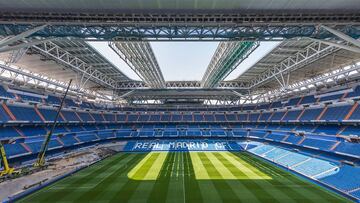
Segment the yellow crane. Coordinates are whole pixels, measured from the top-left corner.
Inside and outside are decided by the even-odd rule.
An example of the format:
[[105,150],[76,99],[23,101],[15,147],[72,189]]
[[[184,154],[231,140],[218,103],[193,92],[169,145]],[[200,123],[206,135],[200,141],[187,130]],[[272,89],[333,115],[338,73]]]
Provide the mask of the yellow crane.
[[34,167],[43,167],[45,164],[45,155],[48,148],[49,142],[51,141],[51,137],[53,132],[55,129],[59,115],[64,103],[66,97],[72,81],[72,78],[69,82],[68,86],[61,101],[61,103],[59,107],[56,115],[51,129],[48,134],[47,134],[43,143],[41,147],[41,149],[38,155],[37,160],[34,164]]
[[[4,141],[0,141],[0,151],[1,161],[3,165],[3,169],[0,173],[0,177],[3,176],[12,174],[14,172],[14,168],[11,168],[8,163],[4,146],[5,142]],[[7,140],[6,142],[8,142]]]

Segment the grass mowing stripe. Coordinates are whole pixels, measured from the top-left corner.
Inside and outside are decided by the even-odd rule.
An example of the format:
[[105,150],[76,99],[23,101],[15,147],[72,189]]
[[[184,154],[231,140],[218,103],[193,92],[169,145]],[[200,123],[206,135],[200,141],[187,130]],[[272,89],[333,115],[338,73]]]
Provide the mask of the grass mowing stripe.
[[179,173],[181,161],[180,156],[182,155],[179,153],[174,153],[174,163],[171,169],[169,169],[170,171],[170,175],[171,179],[168,186],[166,198],[166,202],[173,203],[182,203],[184,202],[183,195],[182,186],[181,188],[182,182],[182,178],[179,177]]
[[224,153],[214,153],[214,155],[224,166],[226,168],[230,171],[233,176],[237,178],[237,181],[232,181],[232,184],[234,188],[238,188],[234,190],[237,191],[241,191],[241,199],[245,199],[247,203],[248,202],[263,202],[269,199],[269,197],[273,196],[266,191],[267,190],[262,190],[253,180],[245,179],[246,175],[241,169],[242,168],[238,168],[227,159],[226,159],[224,155],[225,151]]
[[304,196],[308,199],[313,202],[350,202],[349,200],[335,193],[329,191],[316,184],[312,183],[305,179],[300,178],[289,172],[275,166],[273,166],[261,159],[250,154],[244,153],[240,153],[241,157],[245,160],[254,164],[257,168],[262,169],[267,166],[267,170],[274,170],[277,174],[281,174],[282,177],[276,179],[288,186],[297,186],[293,190],[300,192],[302,196]]
[[171,171],[174,166],[175,155],[176,154],[172,152],[168,152],[166,158],[162,168],[161,169],[159,177],[156,180],[154,186],[151,191],[150,195],[147,201],[150,202],[165,202],[167,197],[168,188],[170,183],[171,177]]
[[116,169],[108,176],[103,179],[93,188],[92,189],[82,193],[80,195],[76,194],[72,197],[73,200],[77,200],[74,202],[85,202],[91,200],[100,199],[99,197],[114,181],[116,181],[117,177],[121,174],[128,171],[140,160],[144,158],[146,154],[131,154],[131,156],[127,159],[125,163],[118,163],[115,165]]
[[[160,176],[163,171],[163,166],[168,155],[168,152],[161,152],[157,158],[153,163],[151,167],[145,176],[142,180],[156,180]],[[170,171],[165,171],[168,172]]]
[[193,166],[191,158],[189,152],[185,152],[180,154],[184,157],[183,162],[185,170],[184,169],[185,180],[184,178],[185,184],[184,182],[185,188],[185,202],[195,202],[199,203],[203,202],[202,196],[201,195],[200,188],[198,182],[195,178],[195,175]]
[[113,196],[110,200],[109,202],[128,202],[133,194],[135,193],[137,188],[141,182],[136,180],[140,180],[145,177],[149,169],[160,154],[161,153],[150,152],[150,156],[141,166],[133,175],[133,177],[137,179],[135,180],[129,179]]
[[213,183],[218,192],[223,202],[234,202],[239,201],[238,197],[237,196],[233,190],[228,184],[226,181],[222,180],[221,179],[221,175],[219,172],[206,155],[207,154],[203,152],[199,152],[199,156],[202,162],[210,177],[210,178],[213,177],[218,180],[211,180]]
[[[99,162],[92,166],[97,166],[97,168],[90,167],[82,170],[69,177],[59,181],[41,190],[43,191],[47,191],[46,193],[42,193],[41,195],[37,192],[25,198],[20,201],[27,200],[24,202],[34,201],[31,199],[37,199],[36,202],[46,202],[53,201],[54,197],[57,197],[57,200],[60,201],[76,189],[75,185],[79,188],[78,184],[84,184],[90,180],[91,176],[97,176],[102,174],[101,172],[105,170],[108,167],[113,165],[120,160],[129,156],[129,154],[118,154],[120,155],[115,155],[104,160],[106,164]],[[59,186],[63,188],[57,189],[51,190],[55,187],[59,187]],[[77,174],[87,174],[82,177]]]
[[194,170],[195,174],[195,177],[199,185],[200,190],[203,201],[207,203],[214,202],[222,202],[222,200],[214,184],[210,179],[210,177],[208,173],[199,156],[199,152],[190,152],[190,156]]
[[[140,180],[141,182],[137,188],[136,191],[131,197],[128,202],[130,203],[135,202],[144,201],[145,199],[149,201],[149,197],[151,194],[151,192],[154,187],[156,182],[164,171],[169,175],[171,171],[165,170],[167,169],[164,170],[166,163],[165,161],[168,157],[168,152],[160,152],[160,154],[149,169],[147,173],[144,178]],[[168,187],[164,187],[162,191],[158,191],[161,192],[166,192]],[[166,198],[166,195],[165,197],[162,198]]]
[[271,181],[273,185],[277,185],[279,187],[286,187],[287,194],[291,194],[294,199],[300,202],[305,201],[309,202],[313,202],[324,201],[324,197],[317,195],[319,191],[315,190],[317,192],[313,192],[313,186],[311,185],[305,184],[297,179],[290,180],[290,178],[289,174],[283,172],[278,170],[274,170],[274,169],[278,169],[266,163],[256,160],[255,161],[253,157],[243,154],[239,154],[243,160],[247,162],[260,170],[262,170],[266,173],[277,174],[277,177],[276,177]]
[[[265,191],[266,191],[278,201],[295,202],[297,201],[286,193],[287,192],[284,192],[283,188],[279,188],[277,184],[274,184],[273,179],[268,178],[272,178],[266,174],[263,173],[256,168],[254,167],[250,164],[244,161],[241,157],[237,156],[230,152],[223,154],[226,158],[238,168],[241,168],[244,172],[249,178],[249,180],[254,180],[253,182],[255,183]],[[256,180],[260,180],[261,181],[256,181]],[[277,177],[272,177],[275,178]],[[284,185],[279,185],[282,186]]]

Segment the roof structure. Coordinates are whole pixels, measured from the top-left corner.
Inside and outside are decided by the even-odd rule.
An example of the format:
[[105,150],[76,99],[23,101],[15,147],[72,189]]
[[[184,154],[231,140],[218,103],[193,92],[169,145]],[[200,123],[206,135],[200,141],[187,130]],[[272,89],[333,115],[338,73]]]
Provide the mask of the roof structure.
[[[180,3],[174,0],[135,1],[125,0],[121,2],[92,0],[86,1],[32,1],[30,5],[20,0],[8,1],[0,0],[0,60],[3,61],[2,68],[17,74],[25,74],[29,78],[28,72],[20,73],[18,69],[14,70],[12,66],[16,66],[35,74],[39,74],[63,83],[71,79],[75,80],[75,89],[108,96],[109,100],[122,100],[130,104],[148,104],[150,100],[160,104],[191,101],[191,103],[208,104],[213,100],[217,104],[236,104],[249,101],[258,101],[253,98],[269,98],[276,99],[286,95],[303,81],[308,81],[343,67],[356,65],[360,60],[360,4],[355,0],[300,1],[282,0],[277,1],[265,0],[232,0],[218,1],[196,0]],[[220,42],[201,81],[165,81],[149,41],[157,40],[198,41],[210,40]],[[223,80],[258,48],[260,41],[282,41],[279,45],[232,81]],[[139,77],[140,81],[130,79],[101,53],[87,43],[94,40],[107,41],[109,46]]]

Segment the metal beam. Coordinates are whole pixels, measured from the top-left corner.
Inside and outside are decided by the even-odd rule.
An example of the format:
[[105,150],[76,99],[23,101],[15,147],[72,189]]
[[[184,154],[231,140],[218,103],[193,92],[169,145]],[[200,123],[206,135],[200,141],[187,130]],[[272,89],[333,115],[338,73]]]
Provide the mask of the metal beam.
[[18,33],[17,32],[16,36],[13,36],[9,38],[3,39],[5,40],[0,41],[0,47],[6,46],[23,39],[45,28],[48,25],[44,25],[36,27],[33,28],[29,27],[28,29],[23,31],[24,32]]
[[150,45],[150,43],[146,42],[109,42],[109,46],[115,51],[124,62],[126,62],[133,71],[149,86],[153,88],[165,88],[165,81],[155,56]]
[[313,42],[302,51],[298,52],[287,58],[278,64],[275,65],[271,68],[262,73],[250,82],[249,88],[252,89],[264,84],[277,76],[280,76],[280,74],[290,73],[291,72],[313,62],[330,54],[340,49],[334,46],[327,45],[320,42]]
[[220,82],[226,78],[239,64],[243,61],[259,46],[259,42],[248,42],[220,42],[211,60],[203,77],[201,82],[201,86],[205,88],[210,88],[218,86]]
[[355,39],[348,35],[342,32],[337,30],[324,25],[321,25],[321,27],[333,34],[342,39],[358,47],[360,47],[360,41],[356,39]]
[[63,65],[70,68],[74,71],[97,83],[105,86],[111,88],[117,88],[117,81],[97,70],[89,64],[86,63],[79,58],[64,50],[53,42],[49,41],[38,45],[31,46],[34,51]]
[[346,45],[345,44],[341,44],[334,42],[325,40],[313,39],[311,40],[315,41],[325,44],[336,47],[350,51],[357,53],[360,53],[360,48],[355,47]]
[[[168,89],[201,89],[201,83],[198,81],[166,81],[164,86]],[[238,81],[222,81],[216,89],[230,89],[243,90],[247,90],[249,85],[250,84]],[[141,81],[131,81],[127,82],[122,82],[118,83],[118,88],[116,89],[151,89],[151,87]]]
[[[0,64],[0,73],[1,71],[0,77],[4,72],[10,73],[7,75],[11,75],[12,79],[16,79],[20,80],[20,79],[24,82],[29,83],[33,82],[33,84],[34,84],[45,87],[45,88],[51,85],[57,88],[60,88],[64,90],[67,88],[66,83],[47,77],[43,75],[24,70],[20,68],[16,68],[9,66]],[[79,94],[91,96],[95,96],[95,95],[99,96],[99,94],[94,91],[93,91],[86,89],[80,89],[74,85],[70,87],[71,92],[77,92],[75,93]]]
[[[59,25],[53,24],[40,31],[33,34],[33,36],[46,37],[69,37],[85,39],[109,41],[114,40],[140,40],[144,41],[163,40],[201,40],[205,41],[220,40],[247,40],[252,41],[277,40],[288,39],[298,37],[309,37],[319,39],[335,38],[333,34],[326,31],[319,31],[316,24],[271,24],[267,23],[259,24],[224,23],[219,22],[211,25],[201,23],[197,24],[182,25],[155,23],[160,21],[155,21],[150,24],[142,25],[137,22],[122,24],[99,24],[95,25],[73,24],[67,24]],[[14,24],[13,22],[8,24],[0,24],[0,35],[5,36],[16,35],[29,29],[32,25],[28,24]],[[359,38],[360,34],[360,28],[358,23],[336,24],[334,20],[332,23],[339,30],[354,38]]]
[[31,46],[43,43],[52,39],[42,39],[38,40],[34,39],[36,40],[32,40],[28,42],[23,42],[19,44],[12,46],[5,46],[0,48],[0,53],[3,52],[11,51],[20,49],[25,48],[31,47]]
[[352,77],[358,78],[360,75],[360,65],[356,64],[352,64],[349,66],[345,66],[335,70],[323,74],[315,77],[306,79],[307,80],[298,81],[288,85],[286,89],[281,88],[272,90],[265,93],[264,92],[265,97],[271,98],[271,99],[275,100],[288,95],[294,94],[294,93],[298,95],[299,93],[303,91],[307,91],[312,88],[316,88],[316,84],[322,83],[320,84],[336,83],[340,80],[344,79],[351,80],[351,76]]

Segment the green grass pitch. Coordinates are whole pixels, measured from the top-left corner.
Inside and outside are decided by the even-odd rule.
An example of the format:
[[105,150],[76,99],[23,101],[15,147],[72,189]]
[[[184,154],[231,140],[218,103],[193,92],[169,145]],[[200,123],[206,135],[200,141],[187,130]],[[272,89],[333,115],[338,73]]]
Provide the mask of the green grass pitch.
[[202,202],[206,203],[217,202],[244,202],[248,203],[267,202],[273,203],[278,202],[290,203],[295,202],[312,202],[316,203],[325,202],[349,202],[346,199],[307,181],[299,178],[283,170],[273,166],[246,153],[239,152],[235,153],[229,152],[151,152],[149,153],[121,153],[106,159],[96,164],[24,198],[20,202],[109,202],[151,202],[158,203],[167,202],[171,203],[182,202]]

